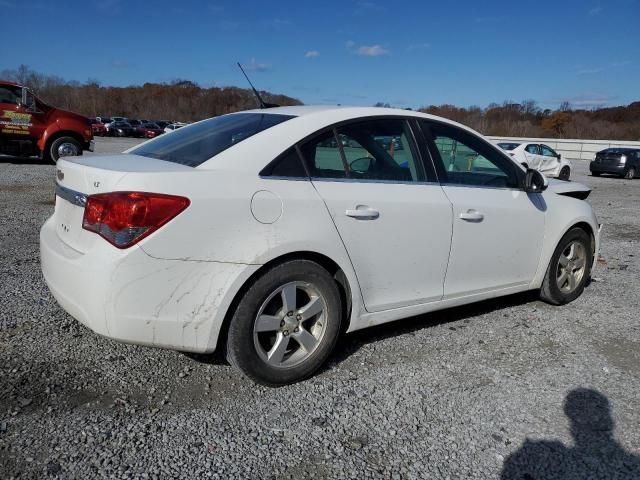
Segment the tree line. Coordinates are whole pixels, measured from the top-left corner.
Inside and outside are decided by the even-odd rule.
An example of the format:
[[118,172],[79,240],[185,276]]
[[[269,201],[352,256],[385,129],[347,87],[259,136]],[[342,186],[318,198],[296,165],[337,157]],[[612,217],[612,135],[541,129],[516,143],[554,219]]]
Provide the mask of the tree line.
[[[256,107],[256,98],[251,90],[235,87],[202,87],[192,81],[179,79],[166,83],[146,83],[140,86],[117,87],[100,85],[99,81],[90,79],[83,83],[63,79],[57,76],[42,74],[22,65],[14,70],[4,70],[0,72],[0,78],[15,81],[31,88],[46,103],[91,117],[100,116],[122,116],[131,118],[162,119],[181,121],[192,121]],[[606,107],[590,109],[573,108],[568,102],[564,102],[555,110],[541,108],[535,100],[525,100],[519,103],[508,101],[498,104],[493,103],[484,108],[473,106],[465,108],[447,104],[423,106],[419,111],[434,114],[465,124],[486,135],[499,136],[631,140],[640,140],[640,100],[625,106]],[[260,92],[266,102],[282,105],[301,105],[300,100],[286,95]],[[378,102],[375,106],[390,106]]]
[[625,106],[605,107],[593,109],[575,109],[567,102],[563,102],[557,110],[541,109],[534,100],[526,100],[520,103],[505,101],[502,105],[492,104],[484,109],[477,107],[462,108],[451,105],[430,106],[421,108],[420,111],[448,118],[466,125],[487,135],[496,136],[561,138],[627,140],[640,141],[640,100]]
[[[89,117],[104,116],[122,116],[127,118],[184,121],[195,121],[210,117],[258,107],[256,98],[252,90],[235,87],[215,87],[205,88],[188,80],[177,79],[169,83],[146,83],[140,86],[117,87],[100,85],[99,81],[90,79],[84,83],[65,80],[57,76],[42,74],[22,65],[14,70],[5,70],[0,73],[0,79],[15,81],[32,89],[36,95],[49,105],[76,112]],[[260,92],[265,102],[283,105],[301,105],[300,101],[287,95]]]

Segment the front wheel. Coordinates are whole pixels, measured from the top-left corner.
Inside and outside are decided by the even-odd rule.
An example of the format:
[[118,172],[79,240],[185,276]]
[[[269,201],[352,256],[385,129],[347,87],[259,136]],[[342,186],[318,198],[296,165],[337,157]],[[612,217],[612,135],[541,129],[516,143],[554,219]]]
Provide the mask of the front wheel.
[[46,159],[55,164],[59,159],[60,157],[73,156],[77,156],[82,154],[82,146],[79,141],[72,137],[63,136],[54,140],[49,146],[46,152]]
[[570,168],[566,166],[562,168],[558,176],[559,179],[565,181],[569,181],[570,175]]
[[563,236],[555,250],[547,270],[542,286],[540,294],[541,299],[551,304],[558,305],[569,303],[582,294],[589,276],[593,258],[593,253],[591,247],[591,240],[588,234],[581,228],[573,228]]
[[626,179],[634,179],[636,174],[636,171],[634,167],[631,167],[625,172],[624,177]]
[[270,386],[280,386],[296,382],[309,377],[321,367],[333,350],[340,332],[342,317],[341,299],[336,282],[324,268],[314,262],[306,260],[292,260],[274,267],[255,280],[241,300],[231,320],[227,338],[227,359],[247,376],[258,383]]

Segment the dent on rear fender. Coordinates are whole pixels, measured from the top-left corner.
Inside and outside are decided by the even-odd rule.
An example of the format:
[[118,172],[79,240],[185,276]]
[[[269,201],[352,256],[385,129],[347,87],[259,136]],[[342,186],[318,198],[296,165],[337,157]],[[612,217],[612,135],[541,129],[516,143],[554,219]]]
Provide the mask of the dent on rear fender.
[[112,275],[113,289],[106,303],[108,311],[107,316],[110,334],[117,338],[128,338],[135,342],[156,346],[195,351],[204,351],[211,348],[212,336],[216,340],[224,315],[224,302],[232,292],[236,281],[248,266],[243,265],[208,262],[195,262],[175,260],[159,260],[148,257],[146,261],[121,263]]

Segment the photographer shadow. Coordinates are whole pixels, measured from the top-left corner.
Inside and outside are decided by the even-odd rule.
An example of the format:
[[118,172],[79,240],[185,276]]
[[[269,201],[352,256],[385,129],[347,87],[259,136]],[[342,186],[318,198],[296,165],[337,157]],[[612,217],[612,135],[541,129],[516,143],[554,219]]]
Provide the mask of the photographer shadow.
[[598,391],[580,388],[570,392],[565,399],[564,411],[571,423],[571,433],[574,440],[574,447],[568,447],[557,441],[532,441],[527,439],[519,450],[506,458],[501,475],[501,480],[611,479],[640,479],[640,457],[624,450],[613,436],[614,426],[608,399]]

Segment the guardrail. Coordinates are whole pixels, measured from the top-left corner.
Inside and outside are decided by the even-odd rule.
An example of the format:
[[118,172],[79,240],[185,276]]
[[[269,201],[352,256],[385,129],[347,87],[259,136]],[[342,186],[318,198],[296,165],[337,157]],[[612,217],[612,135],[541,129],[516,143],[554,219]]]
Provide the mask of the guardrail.
[[539,143],[547,145],[555,150],[565,158],[572,160],[585,160],[589,161],[593,160],[597,152],[610,147],[619,147],[640,148],[640,141],[593,140],[569,139],[531,138],[507,137],[500,137],[490,136],[489,139],[495,142],[509,141],[522,143],[526,142]]

